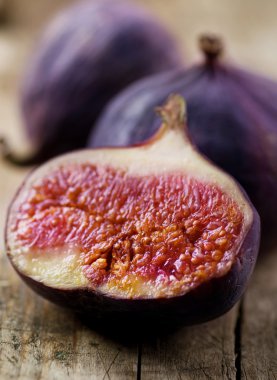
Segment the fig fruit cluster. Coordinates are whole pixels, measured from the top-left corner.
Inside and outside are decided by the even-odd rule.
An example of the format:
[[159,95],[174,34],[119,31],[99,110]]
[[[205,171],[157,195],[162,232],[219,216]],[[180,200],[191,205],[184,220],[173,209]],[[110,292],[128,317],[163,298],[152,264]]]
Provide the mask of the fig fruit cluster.
[[[222,58],[223,46],[221,40],[213,36],[203,36],[200,40],[204,61],[187,69],[181,68],[181,59],[173,39],[163,27],[138,8],[123,1],[104,1],[78,3],[60,15],[47,30],[27,72],[22,93],[22,109],[26,130],[35,147],[33,155],[22,161],[6,149],[6,158],[20,164],[39,162],[58,153],[87,145],[89,149],[64,154],[45,163],[30,174],[19,189],[9,209],[6,228],[6,246],[8,255],[14,268],[27,284],[47,299],[86,315],[119,320],[173,320],[186,324],[206,321],[225,313],[242,296],[254,267],[259,248],[260,234],[260,212],[263,232],[272,233],[277,226],[277,132],[275,123],[277,83],[224,62]],[[142,79],[126,89],[113,99],[114,95],[136,79]]]

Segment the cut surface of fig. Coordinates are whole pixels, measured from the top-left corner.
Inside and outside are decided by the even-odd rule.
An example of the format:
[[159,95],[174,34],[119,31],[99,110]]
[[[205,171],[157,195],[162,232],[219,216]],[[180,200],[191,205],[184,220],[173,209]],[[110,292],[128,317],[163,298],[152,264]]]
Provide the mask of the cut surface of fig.
[[[77,256],[80,267],[80,281],[104,291],[125,297],[169,296],[183,293],[215,275],[222,275],[228,270],[234,259],[237,243],[243,230],[243,215],[235,202],[214,185],[207,185],[193,179],[187,174],[167,174],[151,176],[139,176],[129,175],[122,170],[88,164],[60,167],[45,178],[32,186],[30,194],[21,206],[13,227],[16,234],[16,240],[32,251],[26,257],[28,267],[31,258],[31,271],[39,271],[41,257],[50,255],[59,260],[60,250],[72,248]],[[46,274],[51,281],[51,272]],[[35,264],[38,259],[39,267]]]
[[[10,259],[20,274],[55,290],[85,289],[115,299],[127,299],[132,300],[170,298],[184,296],[193,290],[215,278],[225,278],[243,253],[242,248],[257,216],[244,195],[233,180],[203,158],[190,143],[184,131],[184,104],[181,97],[174,94],[160,110],[164,122],[157,134],[144,145],[123,149],[102,149],[81,151],[62,156],[45,164],[29,176],[18,193],[10,209],[7,228],[7,246]],[[247,248],[253,264],[258,250],[258,239],[254,239]]]

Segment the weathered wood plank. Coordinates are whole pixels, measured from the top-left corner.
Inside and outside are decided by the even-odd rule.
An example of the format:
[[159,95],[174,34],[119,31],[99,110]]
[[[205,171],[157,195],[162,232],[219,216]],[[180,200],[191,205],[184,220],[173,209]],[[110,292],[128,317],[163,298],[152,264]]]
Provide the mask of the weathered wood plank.
[[235,335],[236,323],[238,312],[238,305],[225,315],[211,322],[196,326],[184,328],[166,337],[158,339],[152,342],[143,344],[142,348],[141,367],[141,379],[145,380],[164,379],[176,380],[185,379],[193,380],[210,379],[236,379],[235,354]]
[[23,380],[48,379],[58,380],[69,379],[137,379],[137,344],[123,344],[109,339],[85,326],[69,312],[59,308],[38,297],[23,284],[12,271],[6,259],[2,257],[1,262],[0,295],[0,380],[13,379]]
[[266,379],[273,380],[277,380],[277,249],[262,254],[255,271],[250,285],[245,297],[242,317],[241,334],[241,374],[242,379],[257,379],[261,380]]

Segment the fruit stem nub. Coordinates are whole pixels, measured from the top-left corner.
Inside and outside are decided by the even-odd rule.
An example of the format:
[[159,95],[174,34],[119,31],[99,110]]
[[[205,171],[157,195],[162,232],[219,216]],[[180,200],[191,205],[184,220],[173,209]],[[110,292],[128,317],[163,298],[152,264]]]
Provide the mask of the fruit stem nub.
[[200,36],[199,41],[199,45],[201,50],[205,56],[207,63],[212,63],[217,60],[218,57],[222,54],[223,50],[223,45],[222,40],[218,36],[210,34],[205,34]]
[[0,138],[0,158],[1,158],[7,162],[18,166],[23,166],[34,165],[38,163],[39,161],[39,156],[37,160],[36,156],[21,157],[16,154],[17,153],[14,154],[5,138],[1,137]]

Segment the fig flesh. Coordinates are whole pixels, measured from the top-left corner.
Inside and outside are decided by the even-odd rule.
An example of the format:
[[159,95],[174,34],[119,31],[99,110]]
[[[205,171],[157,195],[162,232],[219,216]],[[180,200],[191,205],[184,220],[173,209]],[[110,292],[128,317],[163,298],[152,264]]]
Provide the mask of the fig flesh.
[[16,270],[33,289],[50,300],[83,313],[104,318],[138,318],[167,320],[168,318],[188,324],[209,320],[227,311],[242,295],[254,266],[259,246],[259,217],[255,210],[233,179],[212,165],[199,154],[191,144],[184,128],[185,108],[183,98],[173,94],[164,106],[158,109],[164,123],[153,138],[143,145],[122,149],[118,148],[85,150],[64,155],[50,161],[33,172],[24,183],[12,203],[7,220],[6,239],[8,256]]
[[43,35],[31,60],[23,81],[21,97],[22,115],[27,137],[34,151],[29,157],[18,157],[10,151],[8,146],[3,149],[7,158],[15,163],[25,165],[38,163],[57,154],[77,148],[85,147],[90,130],[106,103],[116,94],[130,83],[145,76],[181,66],[181,56],[171,35],[158,21],[142,9],[126,1],[99,0],[95,1],[82,1],[65,10],[53,20]]
[[188,120],[189,130],[192,139],[200,151],[225,171],[231,174],[243,186],[261,217],[263,234],[269,236],[276,235],[277,219],[277,109],[277,83],[223,62],[220,58],[223,47],[221,41],[215,37],[204,36],[200,41],[202,50],[205,56],[203,63],[195,65],[187,70],[174,70],[169,73],[156,75],[132,85],[110,103],[101,117],[91,135],[88,146],[92,147],[111,146],[120,146],[138,143],[144,141],[154,134],[158,127],[158,121],[153,111],[153,106],[162,103],[171,92],[178,92],[186,98],[188,109]]

